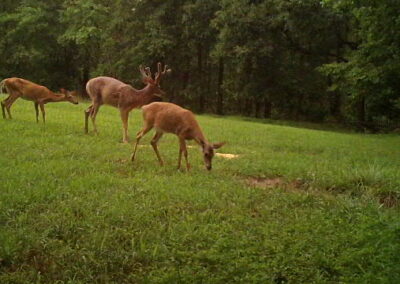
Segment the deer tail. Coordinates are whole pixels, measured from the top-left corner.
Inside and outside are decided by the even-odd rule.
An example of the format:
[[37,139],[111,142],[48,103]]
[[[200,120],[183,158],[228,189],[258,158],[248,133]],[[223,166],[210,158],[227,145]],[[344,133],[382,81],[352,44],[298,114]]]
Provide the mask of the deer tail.
[[4,90],[6,94],[7,93],[7,89],[5,87],[5,83],[7,79],[5,79],[1,81],[0,84],[0,93],[3,93]]

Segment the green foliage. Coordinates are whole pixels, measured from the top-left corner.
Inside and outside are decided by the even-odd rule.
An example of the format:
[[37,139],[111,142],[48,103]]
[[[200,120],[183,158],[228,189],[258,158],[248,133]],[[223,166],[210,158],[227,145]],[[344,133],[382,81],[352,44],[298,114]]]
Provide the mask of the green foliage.
[[[300,126],[276,125],[259,120],[248,121],[239,117],[197,116],[207,137],[212,141],[224,140],[228,142],[220,151],[240,155],[232,160],[215,157],[212,172],[205,171],[199,149],[189,148],[189,158],[193,167],[190,173],[177,171],[178,141],[174,135],[166,135],[160,142],[159,149],[167,164],[160,168],[150,145],[151,133],[142,139],[135,165],[129,162],[132,146],[119,143],[121,124],[117,110],[110,107],[101,108],[98,120],[100,136],[83,134],[83,110],[89,105],[85,103],[75,106],[61,103],[48,105],[46,125],[35,123],[33,103],[20,100],[13,107],[14,120],[0,120],[0,146],[3,150],[0,160],[0,283],[7,283],[91,283],[169,283],[173,282],[242,283],[296,282],[395,283],[400,279],[399,260],[399,208],[385,208],[377,201],[386,193],[396,194],[400,188],[399,137],[391,135],[366,135],[307,129]],[[302,188],[256,188],[245,181],[249,176],[266,178],[279,176],[288,183],[301,180]],[[130,125],[131,138],[141,125],[140,112],[133,111]]]
[[357,48],[350,49],[345,53],[349,61],[338,64],[331,64],[323,68],[324,72],[333,78],[336,86],[340,85],[340,91],[349,97],[350,104],[356,105],[357,109],[348,112],[362,121],[372,121],[384,117],[390,120],[398,120],[400,116],[395,103],[399,96],[400,86],[397,79],[400,75],[399,53],[400,39],[396,32],[400,27],[398,12],[400,5],[397,1],[386,0],[388,1],[365,1],[361,4],[353,1],[326,1],[351,19],[352,28],[348,33],[347,37],[355,41]]
[[23,77],[53,88],[65,87],[85,92],[85,84],[92,76],[105,75],[115,77],[140,87],[138,65],[144,64],[155,69],[158,61],[163,61],[173,69],[173,73],[162,85],[169,95],[167,99],[200,112],[240,113],[248,115],[300,120],[358,121],[362,126],[384,121],[395,123],[400,119],[399,108],[395,105],[399,98],[399,39],[398,1],[300,0],[234,0],[137,1],[127,0],[110,1],[102,0],[60,0],[48,2],[35,0],[7,1],[1,3],[0,36],[0,77]]

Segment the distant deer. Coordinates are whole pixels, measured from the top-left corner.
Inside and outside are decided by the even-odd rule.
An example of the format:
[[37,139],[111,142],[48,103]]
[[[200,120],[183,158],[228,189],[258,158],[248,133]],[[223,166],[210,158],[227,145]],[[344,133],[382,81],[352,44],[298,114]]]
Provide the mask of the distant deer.
[[6,115],[5,110],[6,108],[9,118],[12,119],[10,109],[13,103],[19,98],[35,102],[34,103],[36,114],[36,121],[39,122],[39,106],[42,113],[43,123],[45,123],[45,112],[44,105],[51,102],[58,102],[67,101],[74,104],[79,104],[76,96],[71,95],[71,92],[64,89],[60,89],[60,93],[58,94],[51,91],[47,88],[24,79],[18,78],[8,78],[0,82],[0,92],[5,89],[9,96],[4,100],[1,103],[3,118],[6,119]]
[[164,133],[172,133],[178,136],[180,145],[178,163],[178,168],[180,170],[182,154],[183,153],[185,158],[187,170],[191,169],[188,160],[188,155],[185,140],[194,140],[201,146],[205,165],[208,171],[212,169],[212,159],[214,155],[214,150],[221,147],[226,143],[210,143],[204,136],[201,129],[192,112],[172,103],[160,102],[155,102],[142,107],[142,109],[144,124],[143,128],[138,132],[134,149],[131,160],[134,161],[138,143],[143,136],[154,127],[156,132],[151,141],[151,144],[156,154],[161,166],[164,165],[157,148],[157,143]]
[[96,116],[101,105],[105,104],[113,106],[119,109],[123,126],[123,142],[128,144],[128,119],[130,111],[135,108],[139,108],[144,105],[157,101],[161,101],[161,97],[155,94],[164,95],[164,91],[160,87],[160,81],[163,76],[171,71],[171,69],[167,69],[167,65],[164,66],[164,70],[161,69],[161,63],[157,64],[158,69],[153,80],[149,66],[145,69],[140,65],[139,70],[142,75],[142,82],[147,85],[139,91],[131,86],[111,77],[97,77],[89,80],[86,86],[87,92],[91,98],[92,102],[88,109],[85,110],[85,133],[88,133],[88,118],[91,117],[92,122],[95,133],[98,133],[95,122]]

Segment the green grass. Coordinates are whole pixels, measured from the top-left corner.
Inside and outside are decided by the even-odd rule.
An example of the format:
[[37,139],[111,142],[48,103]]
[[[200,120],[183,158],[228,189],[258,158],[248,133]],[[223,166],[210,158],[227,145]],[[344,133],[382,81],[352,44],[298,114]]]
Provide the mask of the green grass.
[[[83,134],[83,111],[88,104],[72,105],[67,103],[47,104],[47,125],[35,123],[33,104],[19,99],[12,108],[13,120],[0,120],[0,283],[293,283],[322,283],[326,282],[363,283],[398,283],[400,279],[400,223],[398,206],[387,208],[378,201],[385,197],[400,198],[400,135],[364,135],[268,124],[231,117],[197,116],[207,137],[212,141],[226,141],[227,145],[218,151],[240,155],[237,159],[214,158],[212,172],[205,171],[198,148],[189,148],[189,158],[193,168],[189,173],[177,171],[178,141],[174,135],[164,135],[158,147],[167,165],[160,167],[151,147],[140,147],[134,165],[129,162],[132,146],[120,143],[122,136],[121,123],[118,111],[110,107],[101,107],[98,117],[99,136]],[[248,177],[280,177],[288,182],[301,179],[302,188],[256,188],[245,183]],[[130,138],[141,128],[141,112],[133,110],[130,121]],[[140,143],[148,145],[152,136],[150,132]]]

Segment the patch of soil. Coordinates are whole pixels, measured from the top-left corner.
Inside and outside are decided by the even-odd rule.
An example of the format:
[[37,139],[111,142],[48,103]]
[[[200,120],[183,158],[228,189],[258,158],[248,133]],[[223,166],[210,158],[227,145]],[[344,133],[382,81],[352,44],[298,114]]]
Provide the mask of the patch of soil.
[[[258,177],[245,177],[245,181],[247,185],[258,188],[262,189],[266,189],[279,188],[287,191],[296,192],[306,192],[310,194],[321,196],[328,198],[334,198],[336,192],[329,191],[323,190],[318,190],[314,188],[310,187],[301,179],[297,179],[292,181],[288,181],[281,177],[266,178]],[[400,208],[400,193],[391,191],[380,194],[378,200],[381,205],[386,208]]]
[[284,181],[283,179],[279,177],[273,178],[266,178],[254,177],[250,177],[247,179],[247,183],[252,186],[262,188],[271,188],[278,187],[284,185]]
[[389,208],[398,207],[400,204],[400,194],[396,192],[388,192],[381,194],[381,195],[379,199],[379,203],[383,205],[384,207]]
[[304,184],[304,183],[301,179],[297,179],[293,181],[289,182],[285,181],[282,177],[267,178],[255,177],[249,177],[245,180],[247,184],[255,187],[264,189],[271,188],[276,188],[278,187],[286,189],[299,189],[303,188]]

